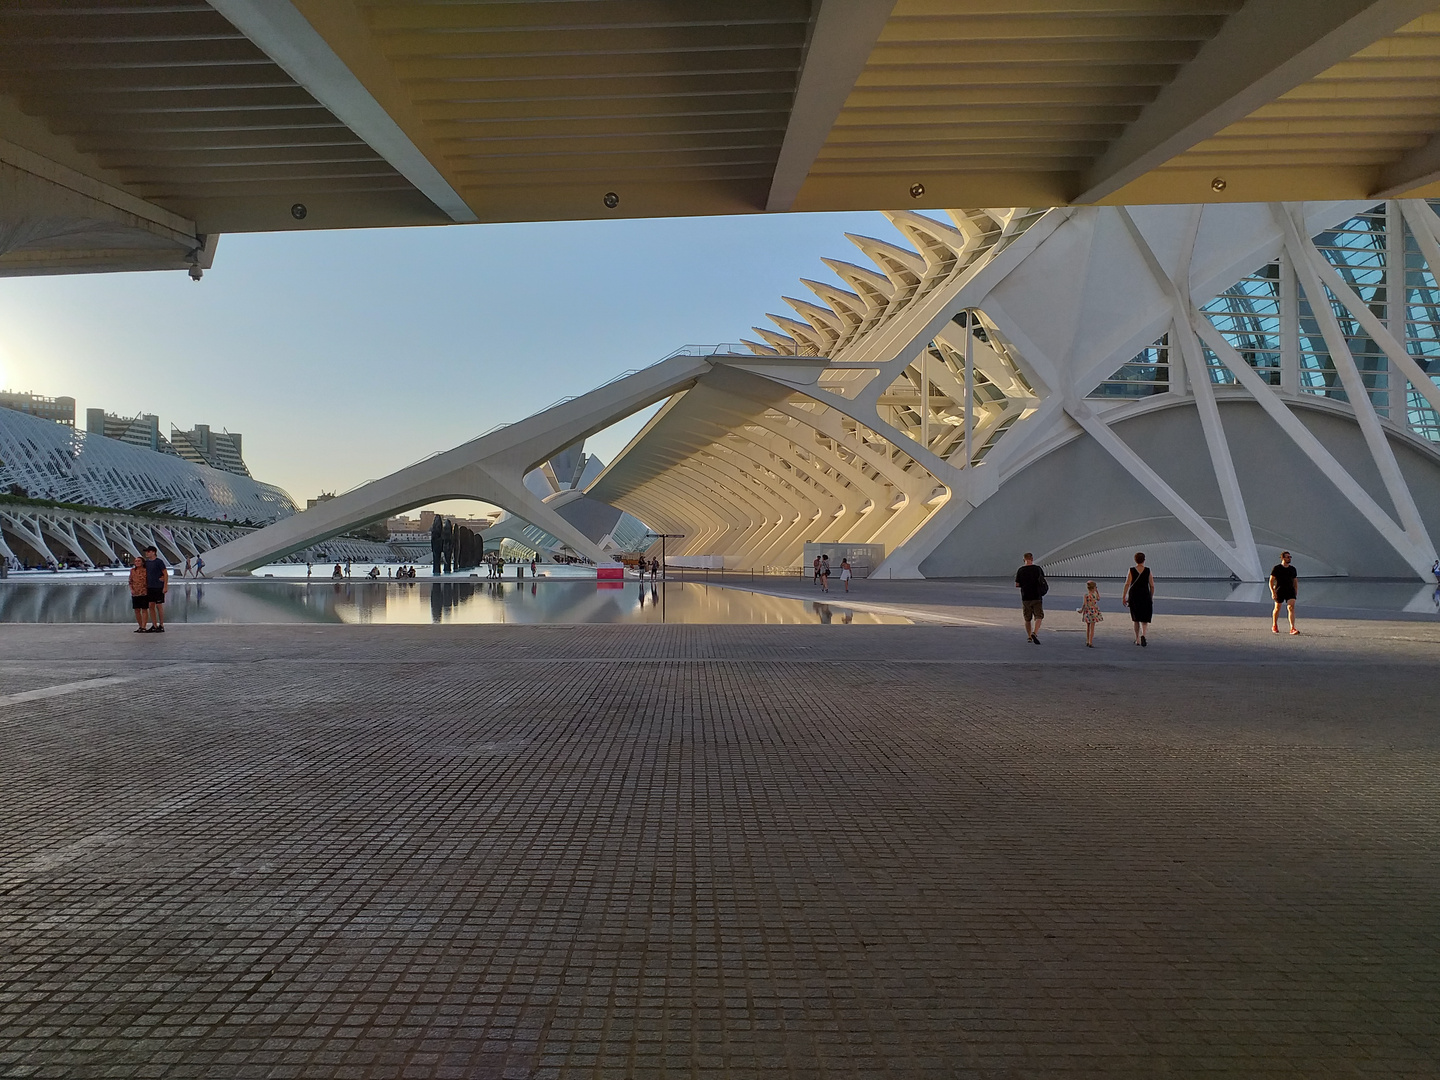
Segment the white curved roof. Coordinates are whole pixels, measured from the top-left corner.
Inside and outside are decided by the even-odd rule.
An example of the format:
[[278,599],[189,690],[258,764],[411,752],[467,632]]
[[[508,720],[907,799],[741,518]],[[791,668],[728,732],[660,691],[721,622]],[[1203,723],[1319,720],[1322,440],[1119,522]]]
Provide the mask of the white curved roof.
[[19,484],[30,497],[120,509],[140,509],[227,521],[270,522],[295,513],[295,503],[284,490],[241,475],[233,474],[10,410],[0,408],[0,491]]

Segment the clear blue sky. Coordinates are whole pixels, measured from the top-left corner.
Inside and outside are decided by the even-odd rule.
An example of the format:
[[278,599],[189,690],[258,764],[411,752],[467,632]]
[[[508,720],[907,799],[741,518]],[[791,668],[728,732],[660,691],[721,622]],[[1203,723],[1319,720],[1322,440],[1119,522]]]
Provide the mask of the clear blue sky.
[[[245,456],[256,478],[278,484],[302,503],[323,489],[342,491],[608,380],[624,370],[650,365],[684,344],[736,341],[769,312],[792,314],[781,294],[813,298],[797,279],[834,280],[820,256],[865,262],[843,232],[898,238],[881,214],[869,213],[478,226],[221,237],[215,267],[197,284],[180,272],[0,280],[0,387],[76,397],[81,424],[87,406],[122,414],[158,413],[164,430],[201,423],[243,433]],[[639,424],[637,420],[591,439],[590,449],[609,461]]]

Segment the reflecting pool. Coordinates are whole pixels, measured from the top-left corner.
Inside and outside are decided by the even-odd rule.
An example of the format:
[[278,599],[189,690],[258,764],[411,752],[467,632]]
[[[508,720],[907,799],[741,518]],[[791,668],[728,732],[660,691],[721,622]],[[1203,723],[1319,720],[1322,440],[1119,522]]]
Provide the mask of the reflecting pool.
[[[496,581],[327,581],[243,580],[208,582],[172,582],[164,612],[167,623],[532,624],[623,623],[792,624],[905,624],[906,618],[850,609],[843,604],[796,600],[686,582],[667,582],[657,588],[632,582],[600,583],[590,580]],[[126,579],[13,580],[0,585],[0,623],[126,623],[133,620]]]

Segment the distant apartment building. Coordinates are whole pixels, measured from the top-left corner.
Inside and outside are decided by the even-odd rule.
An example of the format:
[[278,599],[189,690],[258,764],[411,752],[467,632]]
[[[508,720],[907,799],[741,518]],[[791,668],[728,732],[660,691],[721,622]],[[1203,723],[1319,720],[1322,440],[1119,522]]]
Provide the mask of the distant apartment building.
[[[402,515],[386,519],[385,528],[392,542],[417,541],[422,539],[428,543],[436,513],[429,510],[421,510],[417,519]],[[463,519],[449,515],[440,515],[477,533],[489,528],[494,524],[494,517],[477,519]]]
[[26,392],[0,391],[0,407],[9,409],[74,428],[76,409],[76,399],[67,396],[47,397]]
[[154,414],[143,414],[133,417],[124,417],[108,413],[99,408],[87,408],[86,413],[86,431],[90,434],[99,435],[132,445],[167,454],[174,454],[174,450],[160,433],[159,418]]
[[172,424],[170,439],[175,453],[183,459],[196,464],[202,464],[230,473],[247,476],[251,475],[242,458],[242,437],[239,433],[213,432],[208,425],[197,424],[191,431],[182,431]]

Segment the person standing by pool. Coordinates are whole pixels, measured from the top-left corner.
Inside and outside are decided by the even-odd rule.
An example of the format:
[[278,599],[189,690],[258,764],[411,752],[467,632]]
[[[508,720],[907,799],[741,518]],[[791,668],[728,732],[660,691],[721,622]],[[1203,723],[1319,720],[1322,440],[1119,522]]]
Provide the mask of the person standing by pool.
[[168,567],[165,561],[159,557],[157,547],[151,546],[145,549],[145,561],[149,617],[151,624],[146,632],[164,633],[164,607],[166,591],[168,587]]
[[821,558],[818,554],[814,559],[813,566],[814,582],[817,586],[820,584],[821,568]]
[[831,574],[828,553],[822,557],[820,572],[820,580],[822,591],[828,592],[828,581]]
[[1099,607],[1099,597],[1098,586],[1095,581],[1087,581],[1086,586],[1087,590],[1079,611],[1086,628],[1086,641],[1087,647],[1093,647],[1095,627],[1098,622],[1104,619]]
[[1155,580],[1145,563],[1145,556],[1142,551],[1134,554],[1135,565],[1128,572],[1121,599],[1122,605],[1129,607],[1135,632],[1135,644],[1143,647],[1148,645],[1147,632],[1153,616],[1153,599]]
[[129,574],[129,589],[132,602],[132,607],[137,624],[136,633],[145,633],[150,602],[148,592],[147,570],[143,556],[134,556]]
[[1039,646],[1038,633],[1044,618],[1043,597],[1048,591],[1048,585],[1042,568],[1033,563],[1033,553],[1027,552],[1023,555],[1024,563],[1017,571],[1015,577],[1015,586],[1021,590],[1022,612],[1028,641]]
[[844,585],[844,591],[848,593],[850,590],[850,582],[852,575],[852,569],[847,558],[842,558],[840,573],[840,577]]
[[1298,595],[1298,571],[1291,564],[1291,553],[1283,550],[1280,563],[1273,567],[1269,579],[1269,583],[1274,603],[1272,614],[1272,633],[1279,633],[1278,621],[1282,604],[1287,609],[1290,635],[1296,635],[1300,633],[1295,624],[1295,605]]

